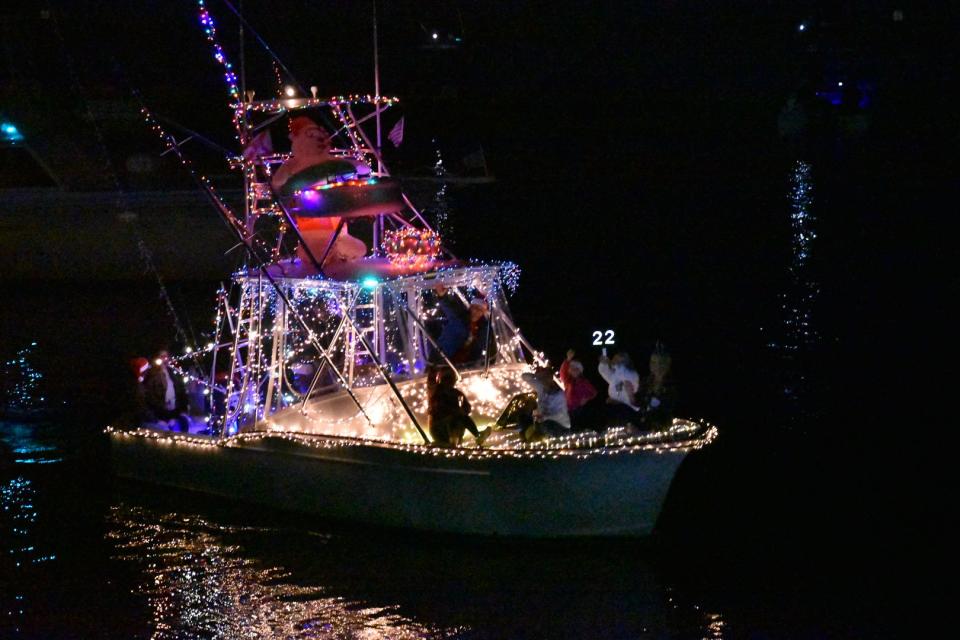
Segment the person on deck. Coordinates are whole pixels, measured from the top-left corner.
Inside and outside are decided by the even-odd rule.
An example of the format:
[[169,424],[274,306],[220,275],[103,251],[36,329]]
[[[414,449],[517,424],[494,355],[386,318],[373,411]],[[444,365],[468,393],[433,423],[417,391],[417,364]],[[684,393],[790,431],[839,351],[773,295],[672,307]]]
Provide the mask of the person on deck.
[[434,444],[441,446],[459,446],[466,430],[474,436],[478,447],[482,445],[491,432],[490,428],[479,431],[474,421],[470,418],[471,406],[464,394],[455,387],[456,373],[448,367],[432,368],[428,371],[428,427]]
[[152,421],[152,415],[149,415],[146,407],[145,400],[144,378],[150,367],[150,363],[148,359],[144,357],[136,357],[129,361],[130,370],[133,376],[129,379],[129,392],[128,396],[130,413],[137,422],[147,422]]
[[491,333],[489,324],[490,318],[489,306],[486,301],[481,298],[475,298],[470,302],[468,310],[469,316],[469,321],[467,329],[467,335],[461,347],[456,351],[451,359],[456,364],[470,364],[492,359],[495,354],[495,342]]
[[642,421],[644,428],[655,431],[665,430],[672,425],[673,413],[677,395],[676,388],[670,377],[672,358],[659,341],[650,357],[650,374],[643,379],[640,384],[640,389],[637,397],[643,413]]
[[578,361],[574,359],[575,355],[574,349],[569,349],[559,371],[559,376],[562,381],[572,428],[576,430],[583,427],[583,419],[587,404],[596,397],[598,392],[592,383],[583,376],[583,365]]
[[[443,354],[452,361],[457,354],[464,346],[469,338],[470,332],[469,328],[470,318],[469,312],[456,294],[451,292],[444,285],[436,288],[436,300],[441,324],[439,333],[436,337],[436,342]],[[434,354],[434,361],[442,361],[443,357],[439,354]]]
[[169,368],[169,355],[167,351],[161,349],[156,355],[143,380],[143,400],[148,421],[175,421],[176,427],[182,431],[188,431],[189,421],[185,414],[187,409],[187,397],[183,383]]
[[608,425],[616,426],[628,424],[637,425],[640,420],[635,400],[635,395],[639,387],[639,375],[635,369],[628,354],[624,352],[619,352],[610,359],[605,354],[601,356],[598,367],[598,372],[608,384],[608,394],[606,412]]
[[523,429],[521,433],[523,440],[529,442],[536,441],[548,436],[562,435],[570,432],[571,424],[564,392],[554,381],[552,371],[548,368],[541,368],[533,373],[523,373],[521,378],[535,390],[537,397],[537,405],[532,416],[532,423],[522,424]]

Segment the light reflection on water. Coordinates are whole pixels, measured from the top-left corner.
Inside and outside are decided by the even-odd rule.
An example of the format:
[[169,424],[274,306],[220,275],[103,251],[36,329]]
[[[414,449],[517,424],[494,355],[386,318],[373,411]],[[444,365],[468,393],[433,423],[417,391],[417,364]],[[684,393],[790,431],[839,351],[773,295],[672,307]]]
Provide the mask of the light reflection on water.
[[0,364],[0,411],[7,413],[27,413],[41,410],[47,407],[47,399],[41,387],[44,376],[36,367],[38,345],[36,341],[32,341],[29,345],[19,349],[14,357]]
[[788,288],[780,294],[781,312],[781,326],[767,345],[781,360],[780,378],[782,395],[788,403],[789,418],[794,425],[801,424],[809,408],[810,382],[804,360],[822,339],[814,323],[815,306],[820,293],[820,285],[813,273],[811,262],[815,241],[817,237],[812,166],[803,160],[796,160],[791,167],[788,196],[791,237],[791,259],[788,266]]
[[37,497],[35,488],[30,480],[22,476],[17,476],[0,485],[0,552],[3,556],[0,560],[0,588],[8,581],[7,589],[0,589],[0,614],[3,618],[0,629],[8,628],[16,632],[20,630],[24,616],[29,615],[29,602],[24,589],[35,566],[55,560],[56,555],[38,548],[34,535],[38,515],[35,505]]
[[0,446],[9,450],[14,465],[43,464],[54,464],[63,461],[63,450],[56,442],[56,435],[49,433],[48,425],[0,421]]
[[334,595],[323,587],[295,583],[292,570],[279,566],[266,566],[244,554],[243,546],[227,540],[238,535],[252,535],[272,539],[281,546],[286,532],[278,529],[221,525],[199,517],[172,513],[157,515],[145,508],[114,506],[108,517],[108,538],[115,545],[117,559],[136,565],[143,577],[136,590],[148,599],[153,638],[387,638],[441,638],[457,636],[466,630],[461,628],[441,628],[418,623],[397,613],[389,606],[369,606]]
[[289,514],[270,514],[150,487],[121,487],[121,498],[97,491],[110,485],[101,474],[78,484],[83,469],[103,463],[63,454],[74,436],[70,425],[4,424],[0,436],[12,460],[27,456],[53,464],[14,463],[12,476],[0,481],[3,511],[0,516],[0,637],[305,638],[496,638],[535,637],[682,638],[725,637],[719,614],[706,613],[691,595],[670,590],[645,548],[598,541],[558,548],[547,543],[503,544],[497,542],[423,537],[357,529],[325,528],[319,534],[304,528],[308,521]]
[[151,638],[503,638],[508,637],[727,638],[724,616],[714,609],[708,612],[663,584],[635,547],[607,548],[604,541],[573,549],[425,539],[391,541],[389,534],[359,531],[318,534],[300,528],[219,523],[218,517],[174,512],[122,502],[110,508],[106,537],[114,549],[113,560],[133,566],[138,579],[132,590],[146,600]]

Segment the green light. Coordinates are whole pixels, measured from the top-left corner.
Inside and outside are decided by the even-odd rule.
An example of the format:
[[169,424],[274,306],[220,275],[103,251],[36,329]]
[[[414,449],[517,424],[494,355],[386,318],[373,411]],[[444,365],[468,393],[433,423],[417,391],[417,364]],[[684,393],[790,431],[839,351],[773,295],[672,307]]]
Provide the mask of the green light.
[[376,278],[371,276],[367,276],[362,279],[361,284],[362,287],[369,290],[373,290],[377,288],[379,282]]

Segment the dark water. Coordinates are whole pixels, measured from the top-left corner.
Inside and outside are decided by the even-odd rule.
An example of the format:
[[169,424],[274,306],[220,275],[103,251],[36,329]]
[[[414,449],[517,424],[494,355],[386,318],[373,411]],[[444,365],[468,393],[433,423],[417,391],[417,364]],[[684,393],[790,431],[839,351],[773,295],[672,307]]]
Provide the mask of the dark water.
[[[4,361],[28,345],[27,364],[6,368],[6,385],[26,367],[43,375],[30,390],[42,412],[2,423],[0,538],[0,638],[422,638],[586,638],[897,637],[904,589],[917,565],[905,551],[916,548],[930,506],[912,492],[908,476],[921,473],[922,459],[897,460],[898,475],[887,473],[902,432],[887,372],[901,346],[894,329],[908,311],[889,304],[909,272],[912,253],[894,217],[926,192],[923,180],[889,190],[876,178],[852,186],[816,161],[785,156],[735,186],[722,166],[681,190],[671,181],[646,192],[627,240],[601,226],[622,224],[620,216],[604,216],[572,230],[564,214],[537,222],[518,220],[510,234],[477,223],[473,211],[531,207],[510,182],[482,192],[452,191],[460,244],[475,238],[481,254],[514,258],[527,269],[513,308],[528,336],[555,360],[571,345],[593,366],[592,330],[613,328],[619,345],[641,355],[659,338],[672,349],[685,415],[708,418],[722,429],[716,445],[688,457],[676,479],[655,536],[645,541],[521,542],[443,538],[370,530],[119,483],[111,478],[101,429],[121,403],[126,360],[174,334],[155,282],[8,286],[4,294]],[[170,283],[182,322],[204,332],[212,316],[212,284]],[[546,184],[547,208],[566,197],[562,184]]]

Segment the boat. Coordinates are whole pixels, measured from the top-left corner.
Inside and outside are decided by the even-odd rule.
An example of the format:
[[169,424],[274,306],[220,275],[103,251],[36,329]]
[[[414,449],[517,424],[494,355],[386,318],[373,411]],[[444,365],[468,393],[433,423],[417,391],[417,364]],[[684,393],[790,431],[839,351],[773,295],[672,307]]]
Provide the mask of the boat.
[[[290,152],[275,152],[270,144],[232,158],[231,165],[245,176],[245,211],[235,212],[200,175],[197,182],[247,253],[246,263],[217,294],[216,316],[209,344],[189,347],[169,361],[169,369],[200,393],[188,419],[128,420],[107,427],[115,473],[122,478],[372,526],[467,535],[542,538],[649,535],[653,530],[677,469],[687,454],[714,441],[718,429],[702,421],[676,419],[662,431],[645,433],[617,425],[526,442],[514,426],[515,410],[530,393],[522,375],[548,364],[514,322],[508,304],[520,272],[515,264],[458,259],[393,179],[365,125],[375,124],[399,100],[378,95],[331,96],[303,95],[291,87],[279,98],[258,101],[232,90],[238,138],[247,150],[287,130],[292,140]],[[433,441],[428,429],[428,381],[439,367],[453,372],[479,426],[491,430],[485,441],[445,447]],[[445,346],[450,304],[466,310],[473,303],[479,310],[471,349],[454,352]],[[185,166],[190,164],[174,138],[145,110],[145,118]],[[214,30],[209,14],[201,18],[209,36]]]

